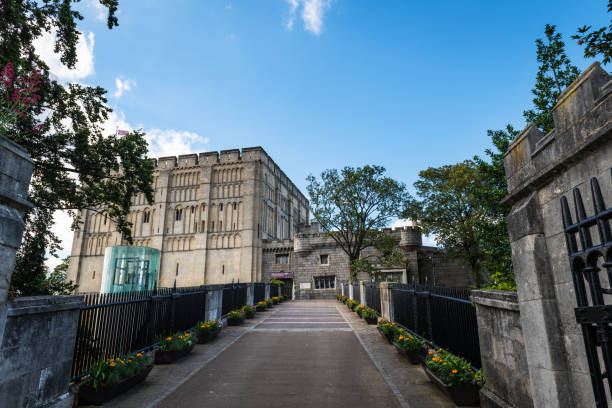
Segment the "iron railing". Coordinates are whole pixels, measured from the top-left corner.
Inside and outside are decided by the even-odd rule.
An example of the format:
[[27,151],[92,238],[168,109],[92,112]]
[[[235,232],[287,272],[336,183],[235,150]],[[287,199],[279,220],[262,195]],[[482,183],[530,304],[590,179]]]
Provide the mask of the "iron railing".
[[232,310],[239,309],[247,303],[247,284],[226,284],[223,289],[222,296],[222,315],[224,316]]
[[353,295],[353,299],[360,303],[361,303],[361,301],[360,286],[359,281],[357,281],[352,283]]
[[481,362],[476,311],[469,298],[470,294],[469,290],[463,289],[418,285],[409,285],[395,284],[392,288],[393,320],[402,325],[415,334],[420,336],[429,341],[432,345],[446,349],[455,354],[463,357],[480,369]]
[[254,303],[256,303],[264,300],[265,298],[265,290],[266,284],[264,283],[255,283],[254,286]]
[[85,305],[80,310],[72,369],[72,381],[76,380],[87,373],[90,368],[102,357],[112,357],[153,347],[157,342],[159,337],[176,331],[189,329],[199,320],[205,319],[206,286],[182,288],[174,290],[167,288],[161,288],[155,292],[146,291],[111,294],[84,294]]
[[364,282],[365,289],[366,305],[371,308],[374,309],[379,316],[382,314],[381,301],[380,288],[378,282]]
[[269,295],[270,298],[279,296],[280,294],[280,285],[276,284],[270,284]]

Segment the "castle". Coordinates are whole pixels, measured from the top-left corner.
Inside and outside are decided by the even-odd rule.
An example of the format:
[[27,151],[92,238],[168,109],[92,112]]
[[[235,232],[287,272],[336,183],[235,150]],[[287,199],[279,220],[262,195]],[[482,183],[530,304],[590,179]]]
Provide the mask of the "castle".
[[[255,147],[160,158],[154,161],[154,203],[147,203],[142,193],[133,198],[129,220],[132,224],[132,239],[135,246],[151,247],[161,251],[157,287],[186,286],[240,282],[267,281],[273,278],[286,279],[288,288],[295,286],[297,297],[325,297],[334,292],[338,284],[349,280],[348,258],[329,236],[318,230],[318,224],[309,225],[309,201],[261,147]],[[79,292],[98,292],[101,288],[105,249],[110,246],[127,244],[103,210],[82,210],[80,227],[74,234],[68,278],[79,284]],[[422,246],[420,231],[409,227],[387,232],[401,235],[400,244],[409,259],[409,270],[385,270],[387,278],[398,282],[435,283],[451,286],[467,286],[469,278],[465,268],[445,260],[436,248]]]

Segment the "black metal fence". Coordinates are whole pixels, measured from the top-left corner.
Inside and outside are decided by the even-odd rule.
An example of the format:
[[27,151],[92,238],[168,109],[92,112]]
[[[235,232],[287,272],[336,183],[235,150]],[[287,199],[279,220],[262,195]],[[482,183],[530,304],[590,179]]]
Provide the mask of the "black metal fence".
[[159,337],[176,331],[189,329],[198,321],[205,318],[206,293],[205,286],[174,289],[163,288],[153,293],[149,291],[108,294],[90,294],[84,295],[85,306],[81,308],[77,331],[72,370],[73,381],[85,373],[102,357],[112,357],[152,347],[157,343]]
[[222,315],[226,315],[228,313],[232,310],[239,309],[247,303],[247,284],[228,284],[224,286],[222,294]]
[[393,314],[394,320],[416,334],[425,338],[435,345],[465,358],[477,367],[481,368],[481,362],[476,311],[469,298],[471,292],[467,289],[417,285],[407,285],[395,284],[392,289]]
[[344,296],[349,296],[349,284],[345,282],[345,283],[341,284],[343,285],[343,290]]
[[353,299],[360,303],[361,303],[361,300],[360,285],[358,281],[352,283],[353,295]]
[[256,303],[265,299],[265,290],[266,284],[264,283],[255,283],[254,286],[254,303]]
[[379,284],[375,282],[364,282],[365,289],[365,293],[366,301],[367,306],[375,310],[378,315],[382,314],[381,302],[380,289]]
[[279,296],[280,294],[280,285],[276,284],[270,284],[270,291],[269,296],[270,298]]

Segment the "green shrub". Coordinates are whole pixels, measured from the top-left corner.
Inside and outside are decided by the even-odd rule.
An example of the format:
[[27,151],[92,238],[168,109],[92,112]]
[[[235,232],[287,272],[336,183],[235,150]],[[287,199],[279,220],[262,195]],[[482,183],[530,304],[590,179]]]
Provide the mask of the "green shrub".
[[469,363],[464,359],[442,349],[435,351],[430,351],[426,360],[426,366],[443,381],[449,386],[475,384],[482,384],[484,381],[481,370],[474,371]]

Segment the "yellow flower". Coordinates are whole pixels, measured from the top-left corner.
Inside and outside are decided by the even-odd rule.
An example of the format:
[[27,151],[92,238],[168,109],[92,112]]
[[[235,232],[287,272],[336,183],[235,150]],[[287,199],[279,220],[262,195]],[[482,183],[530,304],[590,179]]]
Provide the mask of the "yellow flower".
[[172,337],[167,337],[166,339],[167,341],[171,341],[172,339]]
[[180,339],[184,339],[182,338],[184,337],[179,335],[178,338]]
[[128,363],[131,363],[133,361],[130,359],[128,359]]
[[185,336],[188,337],[189,337],[189,333],[185,333]]
[[400,335],[399,338],[399,340],[403,340],[404,339],[403,335]]
[[205,325],[201,325],[201,328],[205,328]]
[[452,374],[455,374],[459,371],[457,369],[453,369],[452,372]]
[[445,362],[443,362],[443,365],[447,365],[447,363]]

